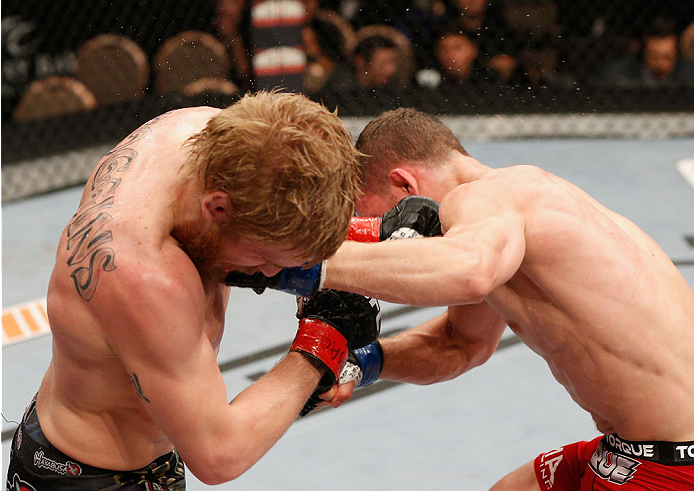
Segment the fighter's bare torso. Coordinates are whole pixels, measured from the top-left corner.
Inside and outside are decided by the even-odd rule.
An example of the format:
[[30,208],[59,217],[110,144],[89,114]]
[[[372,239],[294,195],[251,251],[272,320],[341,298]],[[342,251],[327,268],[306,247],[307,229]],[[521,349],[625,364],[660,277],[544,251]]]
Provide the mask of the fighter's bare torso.
[[606,209],[574,185],[534,167],[519,166],[489,172],[477,183],[463,185],[442,203],[442,219],[447,216],[446,206],[459,202],[462,211],[475,186],[492,186],[496,194],[516,206],[524,218],[525,255],[518,271],[486,298],[486,302],[500,314],[523,341],[546,360],[556,379],[564,385],[576,402],[591,413],[600,432],[617,432],[624,439],[684,441],[694,440],[694,360],[690,353],[694,342],[694,294],[664,251],[630,221]]
[[[48,293],[48,311],[53,337],[53,360],[40,388],[37,405],[39,417],[44,433],[57,448],[83,463],[118,470],[136,469],[172,449],[172,445],[149,417],[136,393],[138,381],[129,375],[110,345],[110,334],[99,319],[105,309],[104,295],[118,287],[107,285],[111,271],[136,271],[149,260],[167,260],[166,269],[191,272],[191,266],[172,235],[175,220],[173,204],[178,196],[179,170],[188,153],[181,147],[189,136],[203,129],[208,119],[220,110],[212,108],[193,108],[170,112],[145,124],[127,137],[104,157],[96,167],[87,184],[78,210],[62,234]],[[218,282],[191,277],[197,288],[191,288],[191,295],[199,295],[204,306],[205,330],[215,350],[220,342],[228,293]],[[152,274],[143,266],[143,275]],[[107,311],[117,315],[113,308]]]

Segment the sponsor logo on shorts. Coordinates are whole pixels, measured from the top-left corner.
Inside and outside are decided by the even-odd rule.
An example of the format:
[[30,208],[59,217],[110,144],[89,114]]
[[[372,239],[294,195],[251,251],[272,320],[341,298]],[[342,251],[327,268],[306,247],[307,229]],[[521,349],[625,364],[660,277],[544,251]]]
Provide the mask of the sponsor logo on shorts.
[[44,468],[59,475],[78,476],[82,474],[82,469],[79,464],[69,461],[61,463],[45,457],[43,450],[40,450],[34,453],[34,466],[38,468]]
[[612,483],[619,485],[623,485],[635,475],[636,469],[640,464],[639,462],[626,456],[617,454],[605,448],[603,440],[600,440],[598,447],[592,456],[589,463],[590,468],[594,471],[597,476]]
[[170,488],[165,488],[159,484],[157,483],[150,482],[146,482],[145,485],[147,491],[166,491]]
[[7,485],[7,491],[37,491],[32,485],[19,478],[18,474],[15,473],[10,481],[8,476]]
[[653,459],[658,459],[657,448],[654,444],[644,444],[633,442],[622,441],[617,435],[611,434],[605,436],[608,444],[617,450],[624,454],[639,457]]
[[556,469],[563,458],[563,447],[559,448],[546,453],[541,456],[539,468],[541,477],[544,485],[546,489],[550,489],[554,487]]
[[21,426],[18,429],[17,433],[16,444],[16,451],[19,451],[21,447],[23,438],[23,434]]
[[694,461],[694,444],[689,445],[685,444],[676,444],[674,448],[675,452],[674,461],[678,463],[681,462],[690,462]]

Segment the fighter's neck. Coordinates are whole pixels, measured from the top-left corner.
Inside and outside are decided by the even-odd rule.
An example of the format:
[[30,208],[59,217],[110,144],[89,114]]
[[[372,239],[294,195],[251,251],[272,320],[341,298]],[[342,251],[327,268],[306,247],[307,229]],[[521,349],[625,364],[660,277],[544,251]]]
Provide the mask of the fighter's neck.
[[191,181],[187,180],[179,183],[172,194],[172,200],[170,205],[172,218],[172,228],[171,235],[176,238],[179,242],[184,242],[199,233],[204,227],[201,205],[201,194],[198,184]]
[[456,152],[452,159],[451,174],[450,180],[458,184],[465,184],[474,181],[479,180],[483,175],[492,170],[491,168],[483,164],[474,158]]

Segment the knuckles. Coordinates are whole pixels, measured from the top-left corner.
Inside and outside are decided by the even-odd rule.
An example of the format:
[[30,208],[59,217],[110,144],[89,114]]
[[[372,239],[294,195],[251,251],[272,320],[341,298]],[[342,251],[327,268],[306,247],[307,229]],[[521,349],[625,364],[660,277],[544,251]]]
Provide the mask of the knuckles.
[[327,321],[338,329],[348,340],[351,348],[356,348],[364,346],[374,341],[380,332],[380,307],[378,302],[362,295],[334,290],[321,290],[308,300],[302,308],[301,317],[317,317]]
[[411,228],[425,236],[441,235],[441,227],[438,214],[439,210],[439,206],[437,202],[429,198],[421,196],[408,196],[400,201],[395,207],[388,211],[383,216],[383,221],[384,235],[388,236],[396,230],[403,227]]

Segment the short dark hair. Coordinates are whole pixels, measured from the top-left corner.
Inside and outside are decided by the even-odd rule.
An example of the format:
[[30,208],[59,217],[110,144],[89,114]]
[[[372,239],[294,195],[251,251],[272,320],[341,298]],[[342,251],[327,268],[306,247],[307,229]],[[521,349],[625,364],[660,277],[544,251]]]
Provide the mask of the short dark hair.
[[452,151],[457,151],[464,155],[469,155],[449,128],[434,116],[411,108],[401,108],[385,112],[368,123],[359,136],[356,143],[357,150],[363,154],[360,158],[360,175],[365,188],[372,192],[385,186],[389,169],[395,164],[406,163],[434,167],[444,164]]
[[677,35],[676,22],[672,17],[660,16],[653,19],[644,33],[644,40],[654,37],[661,38]]
[[365,38],[359,42],[355,50],[355,55],[361,55],[368,63],[372,60],[375,50],[380,48],[385,49],[397,49],[395,42],[381,35],[372,35]]
[[436,43],[438,44],[442,38],[453,35],[457,36],[461,36],[467,38],[471,42],[476,44],[476,40],[470,37],[463,29],[461,25],[457,22],[452,21],[441,25],[436,29]]

